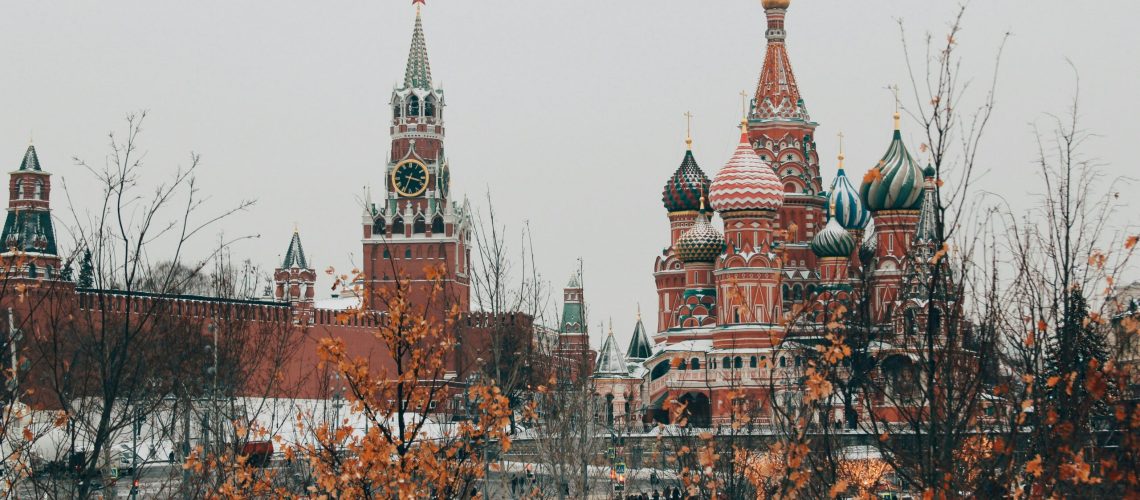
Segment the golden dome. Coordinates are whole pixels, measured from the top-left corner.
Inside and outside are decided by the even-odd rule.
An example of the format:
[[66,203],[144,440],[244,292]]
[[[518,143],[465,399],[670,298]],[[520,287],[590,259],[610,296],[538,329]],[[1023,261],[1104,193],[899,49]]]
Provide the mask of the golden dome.
[[762,0],[761,2],[764,9],[787,9],[792,1],[790,0]]

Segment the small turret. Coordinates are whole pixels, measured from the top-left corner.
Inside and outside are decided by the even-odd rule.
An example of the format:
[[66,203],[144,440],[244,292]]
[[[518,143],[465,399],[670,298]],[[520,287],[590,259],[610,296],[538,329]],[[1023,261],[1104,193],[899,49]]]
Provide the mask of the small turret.
[[285,256],[280,267],[275,270],[274,277],[276,288],[274,296],[276,300],[288,302],[292,304],[306,304],[311,305],[314,300],[316,275],[314,270],[310,267],[302,247],[299,232],[295,229]]

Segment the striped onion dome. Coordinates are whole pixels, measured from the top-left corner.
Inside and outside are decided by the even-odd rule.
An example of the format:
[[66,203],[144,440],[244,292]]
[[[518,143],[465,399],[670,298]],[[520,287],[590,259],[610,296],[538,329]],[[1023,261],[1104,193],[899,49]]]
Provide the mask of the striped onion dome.
[[859,192],[854,188],[842,167],[840,167],[836,177],[832,184],[828,195],[829,203],[834,205],[834,213],[832,217],[837,220],[842,227],[852,230],[864,229],[871,217],[870,213],[865,207]]
[[823,230],[816,234],[810,243],[812,251],[820,258],[831,257],[848,257],[853,253],[856,243],[854,239],[848,231],[838,222],[836,217],[833,217],[825,226]]
[[675,246],[678,256],[683,262],[715,262],[716,258],[725,250],[725,242],[723,236],[710,223],[704,211],[701,210],[692,227],[686,231],[679,237]]
[[742,130],[741,139],[733,155],[727,163],[717,174],[711,184],[709,199],[712,208],[719,212],[742,210],[777,210],[782,206],[784,199],[782,184],[770,165],[761,160],[752,147],[748,138],[746,130]]
[[873,212],[888,210],[917,210],[921,204],[923,189],[923,170],[913,158],[903,144],[898,124],[898,113],[894,113],[896,124],[892,140],[887,151],[877,166],[872,169],[865,178],[861,188],[861,196],[868,209]]
[[697,210],[700,204],[700,198],[706,195],[709,189],[710,181],[706,175],[699,167],[690,149],[688,149],[681,164],[664,185],[662,202],[668,212],[690,211]]

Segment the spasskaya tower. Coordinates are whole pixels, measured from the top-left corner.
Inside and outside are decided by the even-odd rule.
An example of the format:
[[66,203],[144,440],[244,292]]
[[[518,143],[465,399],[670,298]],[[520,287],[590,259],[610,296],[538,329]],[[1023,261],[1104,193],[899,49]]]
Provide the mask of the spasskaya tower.
[[389,107],[391,148],[384,174],[382,199],[374,201],[376,193],[369,191],[363,216],[363,277],[367,282],[365,288],[373,290],[396,286],[397,276],[409,280],[413,288],[413,300],[427,296],[427,267],[445,267],[444,283],[449,300],[458,305],[461,311],[469,311],[469,250],[470,222],[466,205],[457,207],[450,197],[450,171],[445,146],[444,110],[446,103],[443,90],[433,86],[421,15],[422,0],[415,0],[416,16],[403,84],[393,90]]

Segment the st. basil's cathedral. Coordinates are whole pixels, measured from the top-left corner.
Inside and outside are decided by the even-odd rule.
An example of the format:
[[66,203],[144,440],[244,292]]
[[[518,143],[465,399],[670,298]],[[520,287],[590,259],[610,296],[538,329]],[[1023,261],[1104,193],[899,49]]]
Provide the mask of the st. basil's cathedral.
[[[899,112],[895,110],[893,131],[883,156],[854,184],[845,171],[841,143],[835,175],[825,191],[813,122],[797,85],[787,49],[784,22],[791,0],[762,0],[767,19],[767,49],[756,89],[740,128],[739,143],[731,157],[710,178],[698,164],[688,137],[680,165],[665,181],[662,199],[669,225],[668,244],[652,264],[658,299],[656,334],[648,334],[639,314],[629,346],[622,350],[609,330],[601,347],[593,376],[609,422],[670,421],[670,407],[684,407],[689,423],[703,426],[727,420],[733,415],[748,415],[759,423],[772,422],[774,404],[794,409],[802,398],[804,372],[838,314],[866,300],[869,311],[866,328],[876,333],[870,352],[880,369],[877,374],[897,396],[916,389],[913,366],[916,328],[957,305],[943,292],[939,304],[929,304],[927,281],[940,238],[935,217],[935,169],[921,167],[902,140]],[[837,402],[833,412],[812,416],[816,424],[854,426],[865,416],[846,414]],[[885,419],[900,409],[886,407],[906,398],[894,396],[869,403]]]

